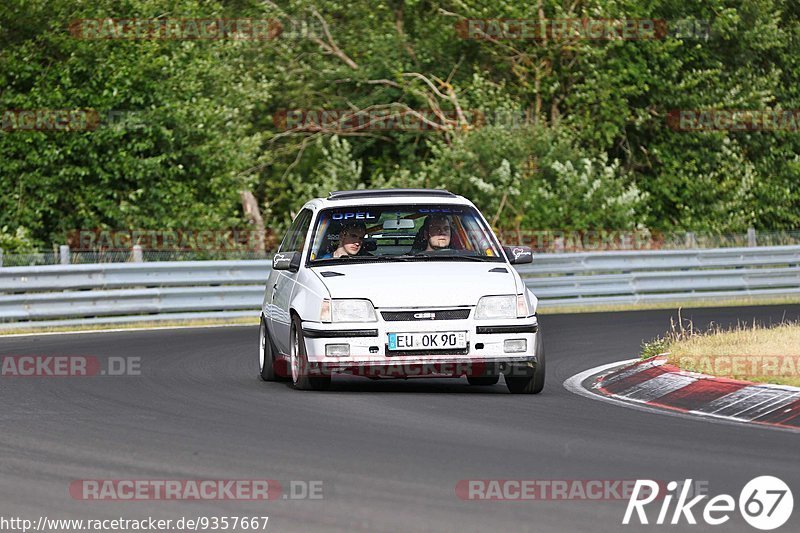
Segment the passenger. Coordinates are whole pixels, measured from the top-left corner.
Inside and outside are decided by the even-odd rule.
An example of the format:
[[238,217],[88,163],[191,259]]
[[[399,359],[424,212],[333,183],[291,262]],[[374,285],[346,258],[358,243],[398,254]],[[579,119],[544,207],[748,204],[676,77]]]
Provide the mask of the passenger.
[[415,242],[412,251],[424,251],[428,252],[446,249],[450,248],[451,242],[451,226],[448,216],[440,214],[434,214],[428,216],[420,229],[417,240]]
[[364,239],[366,232],[366,225],[362,222],[346,222],[341,228],[339,232],[338,239],[339,243],[337,248],[332,252],[325,253],[319,259],[349,257],[359,255],[363,255],[364,243]]

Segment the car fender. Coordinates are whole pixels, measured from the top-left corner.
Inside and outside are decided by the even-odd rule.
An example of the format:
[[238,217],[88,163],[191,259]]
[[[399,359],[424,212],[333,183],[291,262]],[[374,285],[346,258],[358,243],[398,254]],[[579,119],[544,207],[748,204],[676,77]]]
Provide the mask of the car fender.
[[321,303],[323,299],[330,298],[330,293],[325,285],[316,274],[309,269],[305,268],[300,268],[290,301],[290,311],[298,315],[302,321],[316,322],[320,322],[320,315]]
[[538,299],[530,289],[528,289],[522,278],[513,266],[507,264],[507,267],[511,269],[513,273],[517,290],[517,294],[526,294],[529,304],[531,316],[536,313],[538,306]]
[[264,295],[262,302],[261,311],[262,316],[269,317],[269,311],[268,307],[272,304],[271,297],[272,299],[272,287],[276,280],[278,275],[276,271],[270,269],[270,273],[266,281]]
[[526,288],[527,295],[528,297],[528,301],[530,305],[530,312],[535,315],[538,309],[538,299],[535,295],[531,290]]

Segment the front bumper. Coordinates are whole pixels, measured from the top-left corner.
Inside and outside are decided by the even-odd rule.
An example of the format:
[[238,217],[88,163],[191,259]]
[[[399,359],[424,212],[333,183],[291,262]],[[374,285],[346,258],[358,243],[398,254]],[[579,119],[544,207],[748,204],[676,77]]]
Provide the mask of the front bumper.
[[[342,323],[328,324],[313,322],[302,322],[309,365],[319,370],[332,373],[343,372],[382,378],[386,373],[391,377],[488,375],[520,371],[526,372],[536,365],[535,338],[538,333],[538,322],[536,316],[507,320],[477,321],[472,319],[450,320],[388,321],[381,320],[370,323]],[[467,344],[465,349],[392,351],[388,349],[388,333],[428,333],[465,331]],[[326,345],[349,345],[349,356],[326,356]],[[525,340],[527,349],[523,352],[505,352],[505,340]]]

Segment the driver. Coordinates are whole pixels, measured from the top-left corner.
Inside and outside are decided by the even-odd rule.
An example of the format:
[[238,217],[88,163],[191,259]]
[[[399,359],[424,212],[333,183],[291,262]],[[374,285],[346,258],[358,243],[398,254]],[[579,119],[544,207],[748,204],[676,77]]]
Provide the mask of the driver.
[[449,248],[451,243],[451,227],[449,219],[446,215],[435,214],[427,217],[422,227],[424,239],[427,245],[425,251],[430,252]]
[[363,243],[366,232],[366,225],[362,222],[351,221],[344,224],[341,228],[338,237],[339,245],[334,251],[321,255],[319,259],[349,257],[359,255],[362,251],[364,243]]

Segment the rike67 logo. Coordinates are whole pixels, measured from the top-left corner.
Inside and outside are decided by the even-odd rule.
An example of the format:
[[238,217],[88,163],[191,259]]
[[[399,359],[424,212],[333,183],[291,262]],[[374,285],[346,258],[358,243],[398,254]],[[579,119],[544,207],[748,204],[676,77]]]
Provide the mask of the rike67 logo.
[[[778,478],[771,476],[760,476],[749,481],[740,492],[738,500],[738,509],[745,521],[753,527],[762,530],[773,530],[785,524],[791,516],[793,509],[793,495],[788,485]],[[733,496],[726,494],[717,495],[709,499],[704,506],[698,505],[708,496],[704,494],[688,499],[693,480],[689,479],[682,483],[672,481],[667,484],[667,492],[662,501],[655,524],[678,524],[682,522],[693,525],[698,524],[694,512],[701,514],[703,522],[710,525],[721,525],[729,521],[732,512],[736,511],[737,503]],[[627,506],[622,524],[627,525],[632,523],[649,524],[645,507],[659,497],[658,482],[650,480],[637,480]],[[670,516],[672,503],[677,495],[677,500]]]

